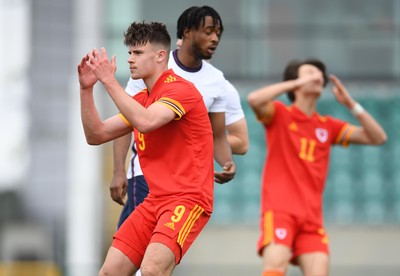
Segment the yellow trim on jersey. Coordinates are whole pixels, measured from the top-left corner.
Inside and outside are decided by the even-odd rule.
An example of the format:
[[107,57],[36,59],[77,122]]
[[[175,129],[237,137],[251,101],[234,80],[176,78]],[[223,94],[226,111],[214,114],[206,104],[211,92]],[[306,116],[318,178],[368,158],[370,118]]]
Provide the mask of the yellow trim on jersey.
[[175,113],[177,114],[178,118],[175,119],[179,119],[186,113],[184,108],[183,107],[179,102],[174,100],[170,98],[162,97],[164,98],[160,98],[156,103],[160,103],[169,108]]
[[327,117],[326,116],[322,116],[318,114],[318,119],[322,122],[326,122],[327,121]]
[[118,115],[130,128],[134,128],[133,127],[130,123],[124,116],[123,114],[119,113]]
[[340,132],[335,141],[336,144],[339,144],[345,147],[347,147],[349,144],[349,138],[352,132],[354,131],[355,127],[349,124],[345,124],[347,125],[344,125]]
[[273,117],[268,115],[269,114],[265,114],[262,116],[257,116],[257,120],[265,124],[265,125],[269,125],[271,122]]
[[352,133],[355,129],[355,127],[354,126],[350,126],[343,139],[342,145],[345,147],[348,147],[349,145],[349,138]]
[[275,115],[276,111],[272,114],[272,116],[268,114],[268,109],[270,104],[274,105],[274,103],[272,102],[270,102],[265,105],[266,112],[261,116],[256,115],[257,120],[261,122],[266,125],[269,125],[272,121]]
[[176,77],[171,75],[170,75],[166,77],[164,81],[164,83],[170,83],[176,81]]
[[335,144],[340,144],[341,136],[342,138],[343,134],[347,128],[347,125],[346,125],[344,126],[343,126],[336,138],[335,140]]
[[182,227],[179,232],[178,235],[177,241],[179,245],[183,248],[183,245],[192,228],[194,224],[200,216],[204,211],[205,210],[201,207],[197,205],[195,205],[195,206],[191,211],[183,226]]
[[155,102],[161,104],[172,110],[177,116],[173,119],[175,120],[179,120],[182,116],[182,114],[178,112],[178,111],[171,107],[172,106],[168,104],[163,102]]
[[264,230],[264,236],[263,245],[267,245],[271,243],[273,241],[274,235],[273,215],[273,212],[271,211],[267,211],[264,215],[264,226],[263,224]]

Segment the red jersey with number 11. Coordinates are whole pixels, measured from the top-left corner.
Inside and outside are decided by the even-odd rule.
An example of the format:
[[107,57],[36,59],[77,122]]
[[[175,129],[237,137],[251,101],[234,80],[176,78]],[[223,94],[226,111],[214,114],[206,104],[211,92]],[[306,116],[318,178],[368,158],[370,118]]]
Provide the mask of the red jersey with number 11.
[[275,114],[270,124],[264,124],[266,131],[267,153],[267,159],[264,167],[262,185],[262,211],[271,210],[285,212],[306,219],[322,223],[322,197],[327,175],[331,145],[335,144],[348,145],[348,138],[354,127],[347,123],[328,116],[321,116],[315,112],[311,117],[305,114],[294,105],[287,106],[275,100]]

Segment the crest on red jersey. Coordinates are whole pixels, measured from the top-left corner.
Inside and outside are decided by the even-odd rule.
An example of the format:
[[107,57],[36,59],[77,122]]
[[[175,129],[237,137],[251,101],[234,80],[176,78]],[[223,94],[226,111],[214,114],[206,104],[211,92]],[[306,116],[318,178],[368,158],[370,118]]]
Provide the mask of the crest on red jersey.
[[328,131],[326,129],[320,128],[316,128],[315,130],[316,136],[321,143],[325,143],[327,141],[328,137]]
[[286,238],[287,234],[287,229],[283,228],[276,228],[275,230],[275,234],[278,239],[282,240]]

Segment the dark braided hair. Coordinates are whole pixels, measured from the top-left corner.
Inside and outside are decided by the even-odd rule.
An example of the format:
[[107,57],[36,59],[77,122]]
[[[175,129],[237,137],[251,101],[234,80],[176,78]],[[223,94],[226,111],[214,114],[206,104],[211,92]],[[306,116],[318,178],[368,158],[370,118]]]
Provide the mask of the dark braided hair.
[[127,30],[124,34],[124,44],[127,46],[139,46],[144,45],[148,43],[154,43],[163,45],[169,53],[170,47],[171,39],[166,27],[164,23],[154,22],[148,23],[144,22],[137,23],[139,22],[134,22],[129,26]]
[[197,7],[199,6],[192,6],[184,11],[178,19],[177,24],[177,38],[182,40],[185,29],[193,29],[198,30],[201,23],[203,27],[205,23],[205,16],[211,16],[213,20],[214,25],[220,25],[221,35],[223,31],[223,26],[221,18],[217,11],[211,7],[207,6]]

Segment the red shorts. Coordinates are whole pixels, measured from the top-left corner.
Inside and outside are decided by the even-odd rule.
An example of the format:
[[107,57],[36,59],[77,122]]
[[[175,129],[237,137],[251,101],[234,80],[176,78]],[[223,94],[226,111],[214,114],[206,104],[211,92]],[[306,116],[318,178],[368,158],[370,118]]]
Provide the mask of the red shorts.
[[258,242],[258,252],[261,256],[263,248],[272,242],[276,244],[281,244],[290,248],[293,254],[292,259],[293,260],[300,255],[313,252],[323,252],[329,255],[329,242],[327,234],[321,224],[307,221],[285,213],[269,211],[262,214],[260,228],[261,226],[261,235]]
[[131,214],[116,232],[111,246],[116,248],[123,252],[132,262],[139,269],[145,252],[148,245],[155,242],[164,244],[174,253],[177,265],[182,257],[208,222],[210,215],[201,207],[191,200],[175,198],[168,201],[147,197]]

